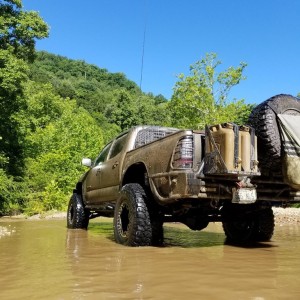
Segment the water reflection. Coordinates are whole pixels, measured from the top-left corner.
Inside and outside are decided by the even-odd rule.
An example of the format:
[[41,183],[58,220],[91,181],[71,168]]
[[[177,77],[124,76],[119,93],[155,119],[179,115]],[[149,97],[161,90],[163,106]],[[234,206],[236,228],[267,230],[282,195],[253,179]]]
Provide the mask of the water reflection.
[[165,245],[159,248],[153,247],[132,248],[119,245],[114,242],[112,223],[100,218],[92,221],[89,230],[66,230],[65,221],[36,221],[0,222],[0,227],[13,228],[14,232],[0,239],[0,299],[185,299],[298,299],[300,295],[300,266],[298,254],[300,245],[300,226],[278,226],[272,242],[242,248],[225,244],[225,237],[220,224],[211,224],[204,231],[194,232],[179,225],[165,226]]
[[8,226],[0,226],[0,239],[6,236],[10,236],[11,234],[15,233],[16,230],[15,229],[12,225],[9,224]]
[[[104,298],[110,295],[118,299],[181,299],[187,296],[194,300],[196,294],[203,295],[213,299],[232,297],[243,297],[245,293],[257,299],[263,295],[260,291],[267,283],[267,290],[276,288],[276,256],[274,252],[267,249],[276,245],[262,244],[256,247],[256,253],[252,253],[253,249],[248,248],[243,249],[232,246],[224,246],[225,238],[219,227],[217,231],[194,232],[179,226],[171,227],[165,226],[165,246],[160,248],[149,247],[139,248],[130,248],[110,243],[113,238],[112,223],[95,223],[90,226],[89,232],[77,231],[67,231],[67,249],[69,258],[72,263],[74,276],[78,278],[84,274],[89,274],[85,281],[77,282],[76,293],[84,297],[96,294]],[[94,253],[99,251],[97,266],[91,265]],[[257,276],[265,276],[264,280],[257,281]]]

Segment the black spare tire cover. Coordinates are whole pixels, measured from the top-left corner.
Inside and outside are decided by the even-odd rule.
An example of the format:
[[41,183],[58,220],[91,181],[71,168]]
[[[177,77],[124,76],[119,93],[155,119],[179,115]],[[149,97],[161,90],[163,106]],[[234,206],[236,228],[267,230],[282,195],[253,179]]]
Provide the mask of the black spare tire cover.
[[251,112],[248,122],[255,130],[258,140],[258,158],[261,171],[263,175],[267,175],[271,172],[281,172],[282,161],[281,160],[282,154],[280,133],[277,122],[277,115],[279,114],[300,115],[300,100],[299,98],[284,94],[280,94],[270,98],[257,106]]

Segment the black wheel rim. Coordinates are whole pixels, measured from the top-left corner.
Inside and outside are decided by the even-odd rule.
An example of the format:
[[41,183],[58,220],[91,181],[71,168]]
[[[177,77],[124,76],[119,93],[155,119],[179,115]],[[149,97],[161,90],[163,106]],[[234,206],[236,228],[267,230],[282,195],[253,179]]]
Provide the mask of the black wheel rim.
[[121,207],[120,205],[119,214],[118,229],[119,233],[123,238],[127,238],[128,236],[128,232],[130,223],[129,210],[128,206],[126,203],[122,203]]
[[74,218],[74,208],[72,204],[71,204],[69,208],[68,218],[69,222],[69,224],[71,224]]

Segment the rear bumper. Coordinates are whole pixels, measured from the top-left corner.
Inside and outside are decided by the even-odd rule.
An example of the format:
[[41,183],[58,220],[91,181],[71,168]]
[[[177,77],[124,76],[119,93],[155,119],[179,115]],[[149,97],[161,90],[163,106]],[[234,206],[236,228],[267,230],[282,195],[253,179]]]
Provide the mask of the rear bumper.
[[[233,190],[237,187],[239,182],[244,179],[247,178],[246,173],[234,173],[223,175],[206,177],[208,176],[200,176],[192,171],[181,170],[183,171],[175,171],[164,173],[160,173],[150,176],[149,177],[150,186],[153,194],[158,202],[165,204],[175,202],[180,199],[197,199],[201,200],[205,199],[224,200],[233,200]],[[247,183],[252,189],[253,186],[248,179]]]

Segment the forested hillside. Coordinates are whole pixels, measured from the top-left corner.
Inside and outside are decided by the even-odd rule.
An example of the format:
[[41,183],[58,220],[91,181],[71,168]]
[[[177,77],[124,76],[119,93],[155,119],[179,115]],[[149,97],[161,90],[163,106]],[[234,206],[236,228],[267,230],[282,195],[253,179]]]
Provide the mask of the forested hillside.
[[137,124],[161,124],[166,118],[166,114],[164,108],[167,101],[162,95],[155,96],[151,94],[142,93],[136,83],[127,79],[125,75],[121,73],[111,73],[106,70],[79,60],[72,60],[61,56],[55,55],[45,52],[38,52],[35,61],[31,66],[30,71],[30,79],[38,83],[51,83],[56,94],[63,98],[75,99],[78,106],[85,108],[97,122],[98,125],[105,130],[106,135],[103,139],[107,140],[118,132],[126,129]]
[[[53,209],[64,209],[65,205],[77,179],[84,170],[80,165],[81,157],[95,157],[106,142],[121,131],[138,124],[161,124],[167,120],[164,106],[168,104],[165,97],[142,93],[135,83],[128,80],[124,74],[119,73],[115,74],[86,63],[69,59],[44,52],[36,53],[35,62],[29,64],[28,78],[23,83],[22,98],[26,101],[13,115],[20,139],[17,147],[13,151],[20,154],[14,163],[10,158],[14,156],[7,157],[3,163],[9,176],[2,184],[0,208],[3,214],[24,211],[30,214]],[[11,173],[12,163],[14,171]]]
[[129,80],[121,73],[112,73],[103,68],[80,61],[44,52],[35,52],[35,40],[48,37],[48,27],[36,12],[23,12],[21,0],[0,0],[1,20],[5,20],[0,30],[0,210],[0,214],[13,214],[22,212],[33,214],[49,210],[64,210],[77,178],[86,170],[80,165],[81,157],[95,157],[108,140],[120,132],[135,125],[142,124],[164,125],[182,128],[203,128],[205,124],[213,124],[226,121],[245,123],[253,105],[244,104],[244,100],[232,100],[229,96],[231,89],[243,79],[243,71],[247,64],[242,63],[238,66],[219,71],[221,63],[213,52],[192,65],[188,75],[180,74],[174,88],[174,95],[168,100],[161,95],[154,95],[150,93],[143,93],[135,83]]

